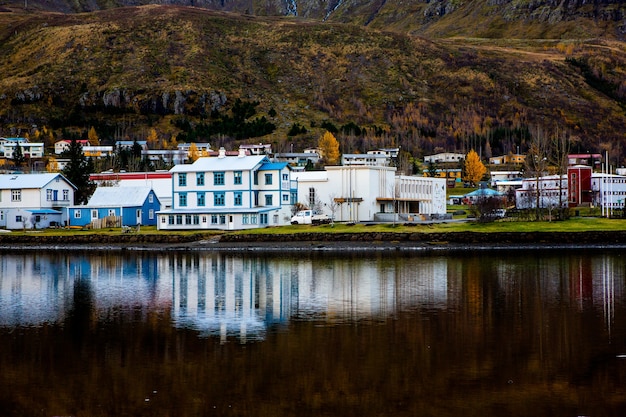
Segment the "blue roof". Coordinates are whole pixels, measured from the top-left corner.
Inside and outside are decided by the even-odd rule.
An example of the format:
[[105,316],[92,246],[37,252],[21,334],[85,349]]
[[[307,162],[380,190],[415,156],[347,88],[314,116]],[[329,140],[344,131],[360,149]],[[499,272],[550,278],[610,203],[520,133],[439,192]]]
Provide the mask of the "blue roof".
[[268,162],[270,163],[265,163],[260,166],[259,171],[270,170],[281,170],[285,168],[288,164],[287,162]]
[[26,210],[34,214],[55,214],[59,215],[63,213],[60,211],[49,209],[35,209],[31,210]]
[[503,194],[495,190],[487,188],[481,188],[469,193],[464,196],[467,197],[472,197],[491,196],[502,196]]

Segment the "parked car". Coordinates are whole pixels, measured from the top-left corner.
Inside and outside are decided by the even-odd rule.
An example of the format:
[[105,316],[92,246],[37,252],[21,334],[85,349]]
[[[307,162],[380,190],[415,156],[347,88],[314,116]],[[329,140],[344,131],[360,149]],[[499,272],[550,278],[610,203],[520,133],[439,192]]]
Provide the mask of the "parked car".
[[291,224],[295,225],[298,224],[321,224],[330,223],[331,221],[330,217],[325,214],[321,213],[314,212],[313,210],[302,210],[295,214],[291,219]]

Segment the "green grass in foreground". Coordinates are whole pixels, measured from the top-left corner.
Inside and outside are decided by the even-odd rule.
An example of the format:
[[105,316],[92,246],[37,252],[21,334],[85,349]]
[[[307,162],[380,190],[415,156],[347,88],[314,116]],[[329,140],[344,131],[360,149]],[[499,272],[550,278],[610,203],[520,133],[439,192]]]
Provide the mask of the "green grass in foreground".
[[[344,233],[379,233],[383,232],[398,233],[409,233],[420,232],[424,233],[447,232],[481,232],[485,233],[502,232],[573,232],[596,231],[610,232],[626,230],[626,219],[610,219],[590,217],[578,217],[564,221],[542,222],[530,221],[498,221],[490,223],[480,223],[472,221],[464,222],[446,222],[431,224],[418,224],[407,226],[400,224],[376,224],[372,225],[356,224],[351,226],[341,223],[315,226],[305,225],[293,225],[226,232],[217,230],[159,231],[153,226],[143,226],[138,234],[145,235],[163,234],[184,235],[210,235],[226,233],[243,234],[278,234],[323,233],[335,234]],[[52,236],[75,235],[122,235],[121,228],[107,228],[96,230],[57,229],[49,229],[33,231],[12,231],[12,235],[33,235]]]
[[354,233],[377,232],[409,233],[418,232],[432,233],[439,232],[482,232],[486,233],[501,232],[557,232],[610,231],[626,230],[626,220],[622,219],[588,218],[582,217],[567,220],[550,222],[544,221],[539,222],[531,221],[498,221],[490,223],[480,223],[472,221],[466,222],[446,222],[431,224],[417,224],[413,226],[386,224],[367,225],[363,224],[357,224],[353,226],[337,223],[333,226],[329,225],[310,226],[306,225],[300,225],[238,231],[233,233],[246,234],[270,234],[319,233]]

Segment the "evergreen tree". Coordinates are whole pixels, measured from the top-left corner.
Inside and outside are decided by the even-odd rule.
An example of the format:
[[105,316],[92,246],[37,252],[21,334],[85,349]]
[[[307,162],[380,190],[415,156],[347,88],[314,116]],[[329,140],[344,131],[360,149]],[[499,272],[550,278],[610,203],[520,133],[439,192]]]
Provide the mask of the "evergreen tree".
[[20,167],[23,166],[26,161],[26,159],[23,153],[22,147],[20,145],[17,141],[15,149],[13,153],[13,161],[16,167]]
[[74,204],[86,204],[96,188],[96,184],[90,180],[90,175],[94,170],[93,162],[84,155],[81,145],[74,138],[70,144],[69,148],[63,153],[70,160],[61,173],[77,188],[74,194]]

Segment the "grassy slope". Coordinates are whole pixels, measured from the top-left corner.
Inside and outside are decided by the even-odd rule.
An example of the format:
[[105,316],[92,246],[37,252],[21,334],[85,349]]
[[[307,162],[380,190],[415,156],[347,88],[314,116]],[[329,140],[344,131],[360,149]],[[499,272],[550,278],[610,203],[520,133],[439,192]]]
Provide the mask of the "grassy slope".
[[[220,91],[231,101],[238,97],[260,100],[260,111],[277,110],[278,131],[268,141],[283,138],[291,123],[330,120],[340,123],[354,121],[362,125],[396,123],[389,118],[389,110],[413,101],[424,108],[420,124],[436,130],[441,126],[450,131],[466,129],[472,125],[470,113],[483,117],[500,118],[511,123],[554,122],[571,129],[598,148],[602,142],[613,143],[622,140],[626,125],[626,115],[616,102],[588,86],[577,70],[564,62],[567,53],[576,56],[592,54],[609,61],[603,64],[618,81],[626,69],[626,51],[623,43],[613,41],[573,42],[567,52],[563,41],[492,40],[457,38],[436,41],[347,25],[321,24],[292,19],[250,17],[189,8],[149,6],[75,15],[0,13],[0,116],[19,115],[45,123],[46,118],[60,117],[78,103],[78,98],[116,89],[131,93],[137,101],[173,90]],[[10,105],[15,93],[37,86],[42,98],[32,104]],[[145,130],[148,121],[135,113],[138,130]],[[414,122],[407,116],[397,123],[410,127]]]

